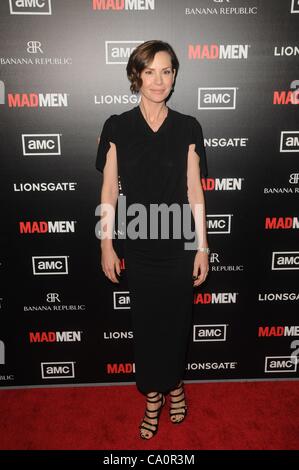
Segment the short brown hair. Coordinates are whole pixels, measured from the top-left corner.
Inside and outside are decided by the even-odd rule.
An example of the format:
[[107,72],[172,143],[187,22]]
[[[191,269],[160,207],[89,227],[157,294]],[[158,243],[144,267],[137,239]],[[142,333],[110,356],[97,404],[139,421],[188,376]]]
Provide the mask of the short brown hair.
[[176,79],[179,67],[179,62],[177,57],[172,47],[166,42],[159,40],[150,40],[141,44],[136,48],[132,52],[129,58],[126,68],[128,78],[131,83],[130,87],[131,93],[138,93],[142,85],[142,80],[140,77],[141,73],[153,60],[156,53],[160,51],[164,51],[168,52],[171,58],[172,68],[176,70],[175,81]]

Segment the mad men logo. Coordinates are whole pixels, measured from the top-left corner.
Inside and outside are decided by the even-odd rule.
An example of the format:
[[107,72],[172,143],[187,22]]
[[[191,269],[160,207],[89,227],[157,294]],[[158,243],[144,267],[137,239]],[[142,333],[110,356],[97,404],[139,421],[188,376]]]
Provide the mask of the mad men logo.
[[130,295],[129,291],[114,291],[113,294],[113,303],[114,309],[130,309]]
[[48,107],[68,107],[68,94],[66,93],[8,93],[8,106],[14,108],[20,108],[27,107],[31,108]]
[[228,110],[236,109],[236,93],[237,87],[199,87],[198,90],[198,109],[213,110],[217,110],[221,109]]
[[232,214],[221,214],[217,215],[207,215],[206,220],[208,231],[208,233],[219,234],[224,234],[231,233],[231,222]]
[[123,10],[155,10],[155,0],[93,0],[92,5],[93,10],[112,10],[116,11]]
[[47,342],[45,343],[62,342],[81,342],[82,335],[82,331],[51,331],[45,332],[29,332],[29,339],[30,343],[40,343]]
[[281,133],[280,146],[280,151],[281,153],[286,152],[299,152],[299,131],[282,131]]
[[127,63],[132,51],[143,41],[138,41],[132,40],[134,41],[105,41],[105,52],[106,64],[127,64]]
[[225,324],[217,324],[215,325],[194,325],[193,330],[193,341],[196,342],[200,342],[221,341],[226,341],[226,335],[227,325]]
[[292,373],[297,371],[297,357],[295,356],[266,356],[265,359],[265,368],[264,372],[267,373]]
[[110,374],[131,374],[135,373],[135,364],[133,363],[108,363],[106,366],[107,373]]
[[294,251],[290,252],[286,251],[287,252],[273,252],[272,255],[272,270],[298,270],[299,268],[299,253],[298,251]]
[[235,178],[231,177],[233,178],[208,178],[202,179],[202,186],[205,191],[229,191],[242,190],[242,184],[244,180],[244,178]]
[[22,134],[22,140],[23,156],[31,156],[36,155],[40,156],[49,155],[61,155],[61,151],[60,136],[59,134]]
[[299,326],[262,326],[258,328],[258,336],[261,337],[272,337],[293,336],[299,336]]
[[10,14],[15,15],[17,14],[22,15],[51,15],[52,13],[51,4],[51,0],[9,0]]
[[43,362],[42,364],[41,362],[41,367],[42,379],[49,379],[70,378],[74,378],[75,376],[74,366],[75,362]]
[[5,363],[5,346],[3,341],[1,339],[0,342],[0,365],[4,365]]
[[3,81],[1,79],[0,82],[0,105],[3,104],[5,104],[5,86]]
[[33,275],[64,275],[68,274],[68,256],[32,256]]
[[297,217],[266,217],[265,222],[265,229],[273,230],[274,229],[286,229],[284,230],[293,229],[299,229],[299,218]]
[[198,44],[194,45],[189,43],[188,50],[188,58],[191,60],[201,59],[202,60],[206,59],[209,60],[216,60],[223,59],[221,60],[232,59],[247,59],[250,45],[238,45],[206,44]]
[[291,9],[291,13],[298,13],[299,15],[299,0],[292,0]]
[[215,304],[236,304],[237,302],[237,298],[238,292],[224,292],[214,293],[207,292],[203,293],[199,292],[199,293],[194,294],[194,304],[200,304],[204,305]]
[[36,234],[55,233],[75,233],[75,221],[32,221],[34,222],[26,221],[19,221],[19,230],[20,234],[33,234],[38,233]]
[[299,89],[297,89],[293,91],[289,90],[285,91],[285,90],[281,91],[275,90],[273,94],[273,104],[276,105],[298,105],[299,103]]

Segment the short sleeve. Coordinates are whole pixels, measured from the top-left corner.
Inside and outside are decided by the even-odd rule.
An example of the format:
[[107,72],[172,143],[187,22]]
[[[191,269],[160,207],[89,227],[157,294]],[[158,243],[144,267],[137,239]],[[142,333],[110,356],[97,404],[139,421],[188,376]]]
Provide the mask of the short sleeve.
[[100,136],[100,141],[98,147],[96,161],[96,167],[102,174],[106,161],[107,152],[108,152],[110,148],[110,142],[116,143],[116,136],[115,117],[118,115],[111,115],[105,122],[102,129]]
[[203,135],[202,128],[200,124],[196,118],[192,117],[191,130],[191,140],[190,145],[191,143],[195,144],[195,150],[198,155],[199,155],[200,159],[200,169],[201,177],[207,177],[208,173],[207,161]]

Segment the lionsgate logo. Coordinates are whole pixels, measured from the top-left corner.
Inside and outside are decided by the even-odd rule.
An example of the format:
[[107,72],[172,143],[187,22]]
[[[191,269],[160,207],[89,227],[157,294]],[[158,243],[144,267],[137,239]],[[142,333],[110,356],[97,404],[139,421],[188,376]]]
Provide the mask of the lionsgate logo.
[[130,292],[128,291],[114,291],[113,294],[113,305],[114,309],[130,309]]
[[265,359],[265,368],[264,372],[267,373],[295,373],[297,370],[297,366],[298,362],[297,360],[297,356],[266,356]]
[[272,270],[298,270],[299,268],[299,251],[286,251],[284,252],[273,252],[272,255]]
[[33,275],[68,275],[68,256],[33,256],[32,259]]
[[207,110],[232,110],[236,109],[236,95],[238,87],[198,87],[198,109]]
[[201,342],[222,341],[226,341],[226,337],[227,325],[225,324],[215,324],[213,325],[194,325],[193,330],[193,341],[196,342]]
[[244,148],[248,147],[249,138],[247,137],[206,137],[208,138],[204,138],[204,141],[205,147],[218,148],[222,149],[223,148],[229,148],[227,149],[236,148]]
[[11,15],[51,15],[52,13],[51,0],[9,0],[10,12]]
[[75,378],[75,370],[74,368],[75,362],[42,362],[41,365],[41,369],[42,379],[49,379],[70,378]]
[[299,152],[299,131],[282,131],[281,133],[280,146],[280,151],[281,153],[290,152]]
[[13,183],[13,191],[16,192],[57,192],[75,191],[77,188],[77,182],[25,182],[21,183]]
[[55,156],[57,155],[61,155],[61,151],[60,134],[22,134],[22,140],[23,156],[46,156],[51,155]]
[[119,95],[113,94],[103,94],[101,95],[95,95],[94,97],[94,101],[95,105],[101,105],[126,104],[130,104],[134,105],[139,103],[141,98],[135,95],[123,94],[117,94]]
[[130,41],[126,40],[120,41],[110,41],[106,40],[105,43],[105,52],[106,64],[127,64],[129,58],[132,52],[137,46],[144,41],[138,40],[140,41],[134,40]]

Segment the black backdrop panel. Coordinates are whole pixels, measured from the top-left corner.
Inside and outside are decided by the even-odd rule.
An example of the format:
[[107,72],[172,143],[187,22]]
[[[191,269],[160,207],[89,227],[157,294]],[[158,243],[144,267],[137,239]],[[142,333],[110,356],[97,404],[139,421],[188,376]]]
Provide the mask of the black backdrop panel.
[[125,69],[130,52],[140,43],[149,39],[163,39],[174,47],[181,65],[173,94],[168,104],[173,108],[196,117],[203,127],[210,176],[201,181],[205,190],[209,244],[211,249],[210,272],[206,282],[194,290],[194,327],[191,335],[186,374],[186,380],[279,379],[297,379],[299,346],[298,297],[299,246],[298,242],[299,146],[298,111],[298,36],[299,0],[188,0],[89,0],[42,0],[31,1],[3,0],[0,6],[1,36],[0,46],[1,180],[1,248],[0,385],[4,387],[134,382],[134,364],[130,318],[130,293],[127,286],[122,240],[115,240],[115,248],[122,260],[123,276],[119,285],[112,284],[101,272],[96,209],[100,201],[101,176],[95,169],[97,138],[107,117],[130,109],[138,104],[140,97],[131,95]]

